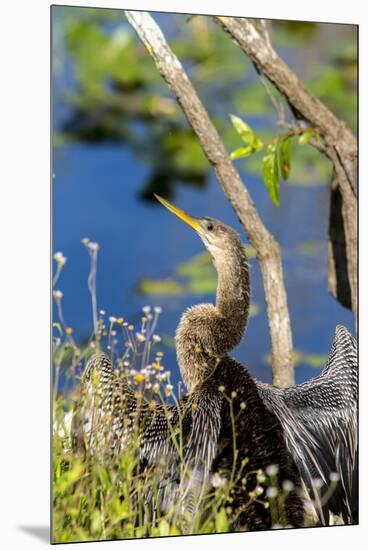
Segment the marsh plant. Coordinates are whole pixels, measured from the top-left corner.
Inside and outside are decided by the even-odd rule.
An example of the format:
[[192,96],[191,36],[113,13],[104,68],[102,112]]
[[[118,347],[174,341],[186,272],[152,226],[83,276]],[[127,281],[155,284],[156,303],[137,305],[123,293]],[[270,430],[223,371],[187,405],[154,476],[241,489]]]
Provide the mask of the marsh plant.
[[[196,495],[194,505],[184,506],[188,495],[174,498],[164,510],[157,504],[159,491],[164,482],[164,463],[158,460],[156,465],[149,467],[141,461],[142,434],[138,420],[118,447],[118,452],[110,450],[114,419],[101,415],[95,420],[89,441],[83,441],[83,452],[76,446],[73,431],[73,417],[89,397],[83,388],[83,372],[87,361],[94,354],[103,352],[110,357],[118,377],[125,381],[142,407],[153,414],[156,409],[167,418],[170,437],[178,455],[177,468],[181,479],[190,479],[191,473],[183,458],[184,434],[183,425],[185,410],[181,405],[182,391],[180,384],[175,392],[157,331],[161,307],[143,306],[139,326],[135,326],[119,314],[111,316],[97,306],[96,280],[99,245],[84,238],[82,242],[90,256],[90,268],[88,283],[91,299],[93,325],[90,338],[82,344],[75,340],[72,328],[65,319],[62,306],[63,294],[56,286],[67,260],[60,251],[53,254],[56,265],[54,283],[55,320],[53,324],[53,422],[52,497],[53,541],[57,543],[83,541],[229,532],[236,518],[231,507],[233,487],[240,482],[251,499],[270,510],[273,528],[287,528],[284,510],[285,499],[295,486],[289,481],[279,486],[277,465],[271,465],[265,470],[251,471],[246,458],[239,465],[237,445],[237,419],[232,406],[237,393],[227,395],[225,386],[218,387],[228,401],[232,419],[233,465],[230,477],[226,478],[217,473],[211,475],[206,491]],[[313,524],[313,502],[306,500],[305,525]],[[179,411],[178,421],[170,425],[173,407]],[[337,481],[332,475],[330,491],[322,498],[327,499],[333,491]],[[93,452],[93,442],[98,440],[98,452]],[[93,380],[97,396],[99,380]],[[321,486],[316,479],[316,495]]]

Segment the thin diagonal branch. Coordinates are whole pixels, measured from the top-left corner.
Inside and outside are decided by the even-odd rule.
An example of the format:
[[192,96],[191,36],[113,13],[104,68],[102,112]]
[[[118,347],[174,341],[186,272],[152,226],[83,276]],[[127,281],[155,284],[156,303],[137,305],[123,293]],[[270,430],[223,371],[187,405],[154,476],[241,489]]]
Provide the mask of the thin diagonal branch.
[[292,339],[290,321],[284,284],[280,248],[277,242],[262,222],[245,185],[229,158],[228,153],[219,135],[180,62],[170,48],[160,28],[148,13],[126,11],[126,16],[151,55],[160,73],[176,97],[191,126],[196,134],[206,156],[213,167],[218,180],[225,194],[231,203],[255,250],[261,267],[272,345],[273,384],[283,388],[294,384],[294,370],[292,356]]

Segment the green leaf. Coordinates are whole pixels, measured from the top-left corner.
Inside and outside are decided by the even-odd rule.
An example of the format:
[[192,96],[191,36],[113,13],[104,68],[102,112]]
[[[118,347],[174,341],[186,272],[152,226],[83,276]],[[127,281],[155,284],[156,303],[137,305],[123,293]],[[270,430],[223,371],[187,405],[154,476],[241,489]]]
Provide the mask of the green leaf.
[[286,136],[288,137],[281,139],[278,150],[279,152],[279,165],[281,170],[281,174],[284,180],[287,180],[290,174],[291,162],[291,147],[292,143],[291,136]]
[[249,144],[253,143],[255,135],[253,131],[249,125],[240,118],[235,115],[231,114],[230,113],[230,117],[234,128],[244,142]]
[[238,152],[242,149],[242,153],[238,156],[232,157],[233,158],[239,158],[242,156],[247,156],[255,152],[257,152],[264,146],[260,138],[256,136],[252,128],[245,122],[240,118],[230,113],[230,116],[233,126],[240,137],[247,147],[239,149],[233,152],[232,155],[234,155],[238,150]]
[[228,531],[229,527],[228,521],[225,509],[221,508],[219,512],[216,515],[215,523],[216,527],[216,532],[219,533],[223,533]]
[[253,148],[250,146],[246,146],[248,147],[241,147],[233,151],[230,155],[230,159],[233,160],[246,157],[252,154],[253,152]]
[[253,146],[254,152],[256,152],[260,151],[263,147],[263,143],[261,139],[256,136],[253,142]]
[[303,133],[302,133],[300,137],[299,138],[298,143],[302,145],[306,144],[313,138],[314,134],[314,132],[312,131],[308,131]]
[[170,532],[170,527],[168,523],[165,519],[162,519],[159,524],[159,530],[160,536],[168,536]]
[[269,145],[267,150],[268,152],[263,159],[263,177],[267,190],[272,201],[276,206],[279,206],[279,189],[280,185],[279,180],[278,157],[276,146],[271,144]]

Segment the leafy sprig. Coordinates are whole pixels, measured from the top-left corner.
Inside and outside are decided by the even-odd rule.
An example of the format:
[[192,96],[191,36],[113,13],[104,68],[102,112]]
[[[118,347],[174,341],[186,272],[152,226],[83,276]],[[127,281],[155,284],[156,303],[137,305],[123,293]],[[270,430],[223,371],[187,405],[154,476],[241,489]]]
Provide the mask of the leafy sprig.
[[261,151],[266,151],[263,160],[263,180],[271,200],[275,206],[279,206],[280,202],[280,179],[286,181],[289,177],[291,169],[292,149],[292,143],[294,138],[298,137],[298,144],[303,145],[308,144],[314,136],[319,140],[319,133],[318,128],[299,128],[280,133],[274,138],[270,142],[264,143],[261,139],[248,124],[236,115],[230,114],[231,121],[235,130],[245,145],[234,150],[230,155],[231,160],[235,160],[255,154]]

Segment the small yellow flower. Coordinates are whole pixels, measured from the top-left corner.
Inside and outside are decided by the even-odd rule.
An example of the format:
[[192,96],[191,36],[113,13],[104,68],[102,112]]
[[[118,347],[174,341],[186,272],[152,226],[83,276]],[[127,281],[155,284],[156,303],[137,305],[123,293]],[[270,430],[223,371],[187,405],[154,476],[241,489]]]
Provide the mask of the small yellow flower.
[[157,352],[157,357],[161,358],[162,356],[163,358],[164,353],[162,352]]
[[202,351],[201,347],[197,345],[196,347],[195,345],[195,352],[197,353],[201,353]]
[[133,331],[134,330],[134,326],[133,325],[129,325],[128,328],[129,331]]
[[123,317],[120,317],[117,319],[117,323],[122,324],[124,321]]
[[192,402],[192,409],[194,410],[198,408],[198,404],[194,402],[193,404]]
[[73,331],[71,327],[67,327],[66,329],[66,333],[67,335],[71,335]]
[[135,376],[135,381],[138,383],[144,382],[145,378],[141,373],[137,373]]
[[222,393],[225,391],[225,387],[224,385],[220,385],[218,388],[218,391]]

